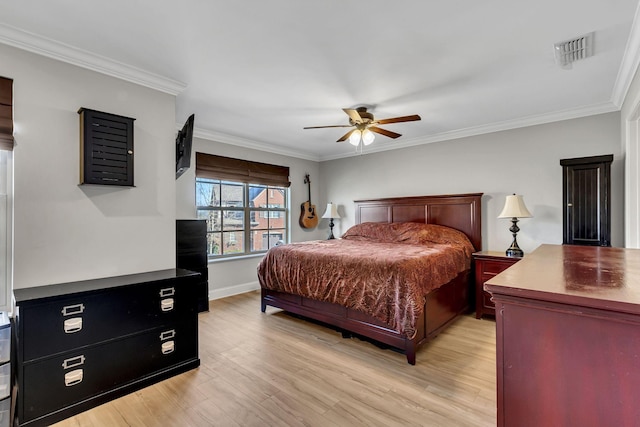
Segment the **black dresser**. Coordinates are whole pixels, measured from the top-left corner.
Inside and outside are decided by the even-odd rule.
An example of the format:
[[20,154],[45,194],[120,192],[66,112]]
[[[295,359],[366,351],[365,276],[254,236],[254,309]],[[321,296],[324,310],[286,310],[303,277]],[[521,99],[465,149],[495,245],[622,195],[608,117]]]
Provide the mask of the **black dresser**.
[[207,224],[206,220],[181,220],[176,220],[176,267],[191,270],[200,273],[201,277],[198,286],[198,312],[208,311],[209,307],[208,290],[208,267],[207,244]]
[[178,268],[138,274],[14,290],[17,307],[15,319],[17,351],[16,370],[17,384],[16,417],[18,426],[45,426],[174,375],[199,366],[198,344],[197,288],[199,274]]

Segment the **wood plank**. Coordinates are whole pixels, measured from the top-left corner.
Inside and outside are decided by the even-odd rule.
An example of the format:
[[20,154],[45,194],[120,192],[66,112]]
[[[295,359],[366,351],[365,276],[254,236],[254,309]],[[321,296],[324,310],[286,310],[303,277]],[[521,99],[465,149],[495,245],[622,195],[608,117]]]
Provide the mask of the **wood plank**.
[[477,320],[472,315],[463,316],[433,341],[419,349],[417,365],[407,365],[404,355],[355,338],[345,340],[336,330],[271,309],[261,314],[259,292],[252,292],[210,302],[210,311],[199,314],[201,367],[179,375],[56,424],[58,427],[154,426],[245,426],[249,425],[324,426],[362,426],[439,425],[469,427],[495,426],[496,421],[495,348],[495,322],[487,319]]

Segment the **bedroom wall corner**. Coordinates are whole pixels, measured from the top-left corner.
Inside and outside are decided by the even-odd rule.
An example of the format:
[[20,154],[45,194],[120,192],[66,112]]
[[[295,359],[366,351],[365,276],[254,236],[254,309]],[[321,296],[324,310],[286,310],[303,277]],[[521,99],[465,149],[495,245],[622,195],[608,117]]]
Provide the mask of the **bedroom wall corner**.
[[637,70],[630,86],[621,109],[622,149],[624,153],[625,169],[624,179],[625,187],[625,210],[624,221],[625,227],[624,246],[628,248],[640,248],[640,188],[639,184],[640,168],[640,76]]

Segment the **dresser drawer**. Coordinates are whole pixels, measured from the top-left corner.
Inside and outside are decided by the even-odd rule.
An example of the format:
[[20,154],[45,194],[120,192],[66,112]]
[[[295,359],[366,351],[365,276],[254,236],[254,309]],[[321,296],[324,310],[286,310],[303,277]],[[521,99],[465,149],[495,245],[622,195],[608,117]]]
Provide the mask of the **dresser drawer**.
[[485,272],[481,274],[481,279],[482,283],[483,283],[491,279],[500,273],[489,273]]
[[482,311],[486,313],[492,313],[495,308],[495,305],[491,299],[491,295],[487,292],[483,290],[483,284],[511,266],[513,262],[501,260],[500,261],[484,260],[479,264],[481,265],[480,276],[480,286],[478,290],[479,295],[478,296],[482,305]]
[[482,263],[482,271],[484,274],[491,273],[490,278],[503,271],[512,265],[512,263],[506,263],[501,261],[484,260]]
[[482,291],[482,297],[483,307],[486,309],[495,309],[495,305],[493,301],[490,299],[492,298],[491,294],[486,291]]
[[483,314],[491,315],[495,315],[495,305],[491,300],[491,296],[488,292],[484,291],[484,283],[493,278],[519,261],[522,258],[514,257],[509,257],[501,253],[493,251],[478,252],[473,254],[475,265],[475,280],[476,318],[481,318]]
[[19,307],[18,326],[21,331],[22,360],[29,361],[67,351],[71,349],[88,345],[166,325],[198,311],[195,304],[197,288],[194,281],[183,282],[179,287],[172,280],[158,284],[134,286],[111,289],[107,292],[96,292],[63,297],[39,303],[24,303]]
[[27,422],[52,412],[60,408],[67,407],[150,374],[156,374],[175,365],[198,358],[197,341],[197,317],[165,329],[157,329],[133,336],[72,351],[53,357],[25,364],[23,370],[23,388],[29,392],[23,394],[19,403],[23,410],[22,422]]

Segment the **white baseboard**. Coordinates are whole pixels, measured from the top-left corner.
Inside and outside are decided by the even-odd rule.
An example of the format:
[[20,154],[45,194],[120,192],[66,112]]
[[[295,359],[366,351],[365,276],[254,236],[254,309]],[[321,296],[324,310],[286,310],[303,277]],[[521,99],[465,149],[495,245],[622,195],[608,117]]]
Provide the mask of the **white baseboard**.
[[223,288],[215,289],[209,291],[209,300],[213,300],[227,297],[260,289],[259,282],[255,281],[256,282],[251,282]]

